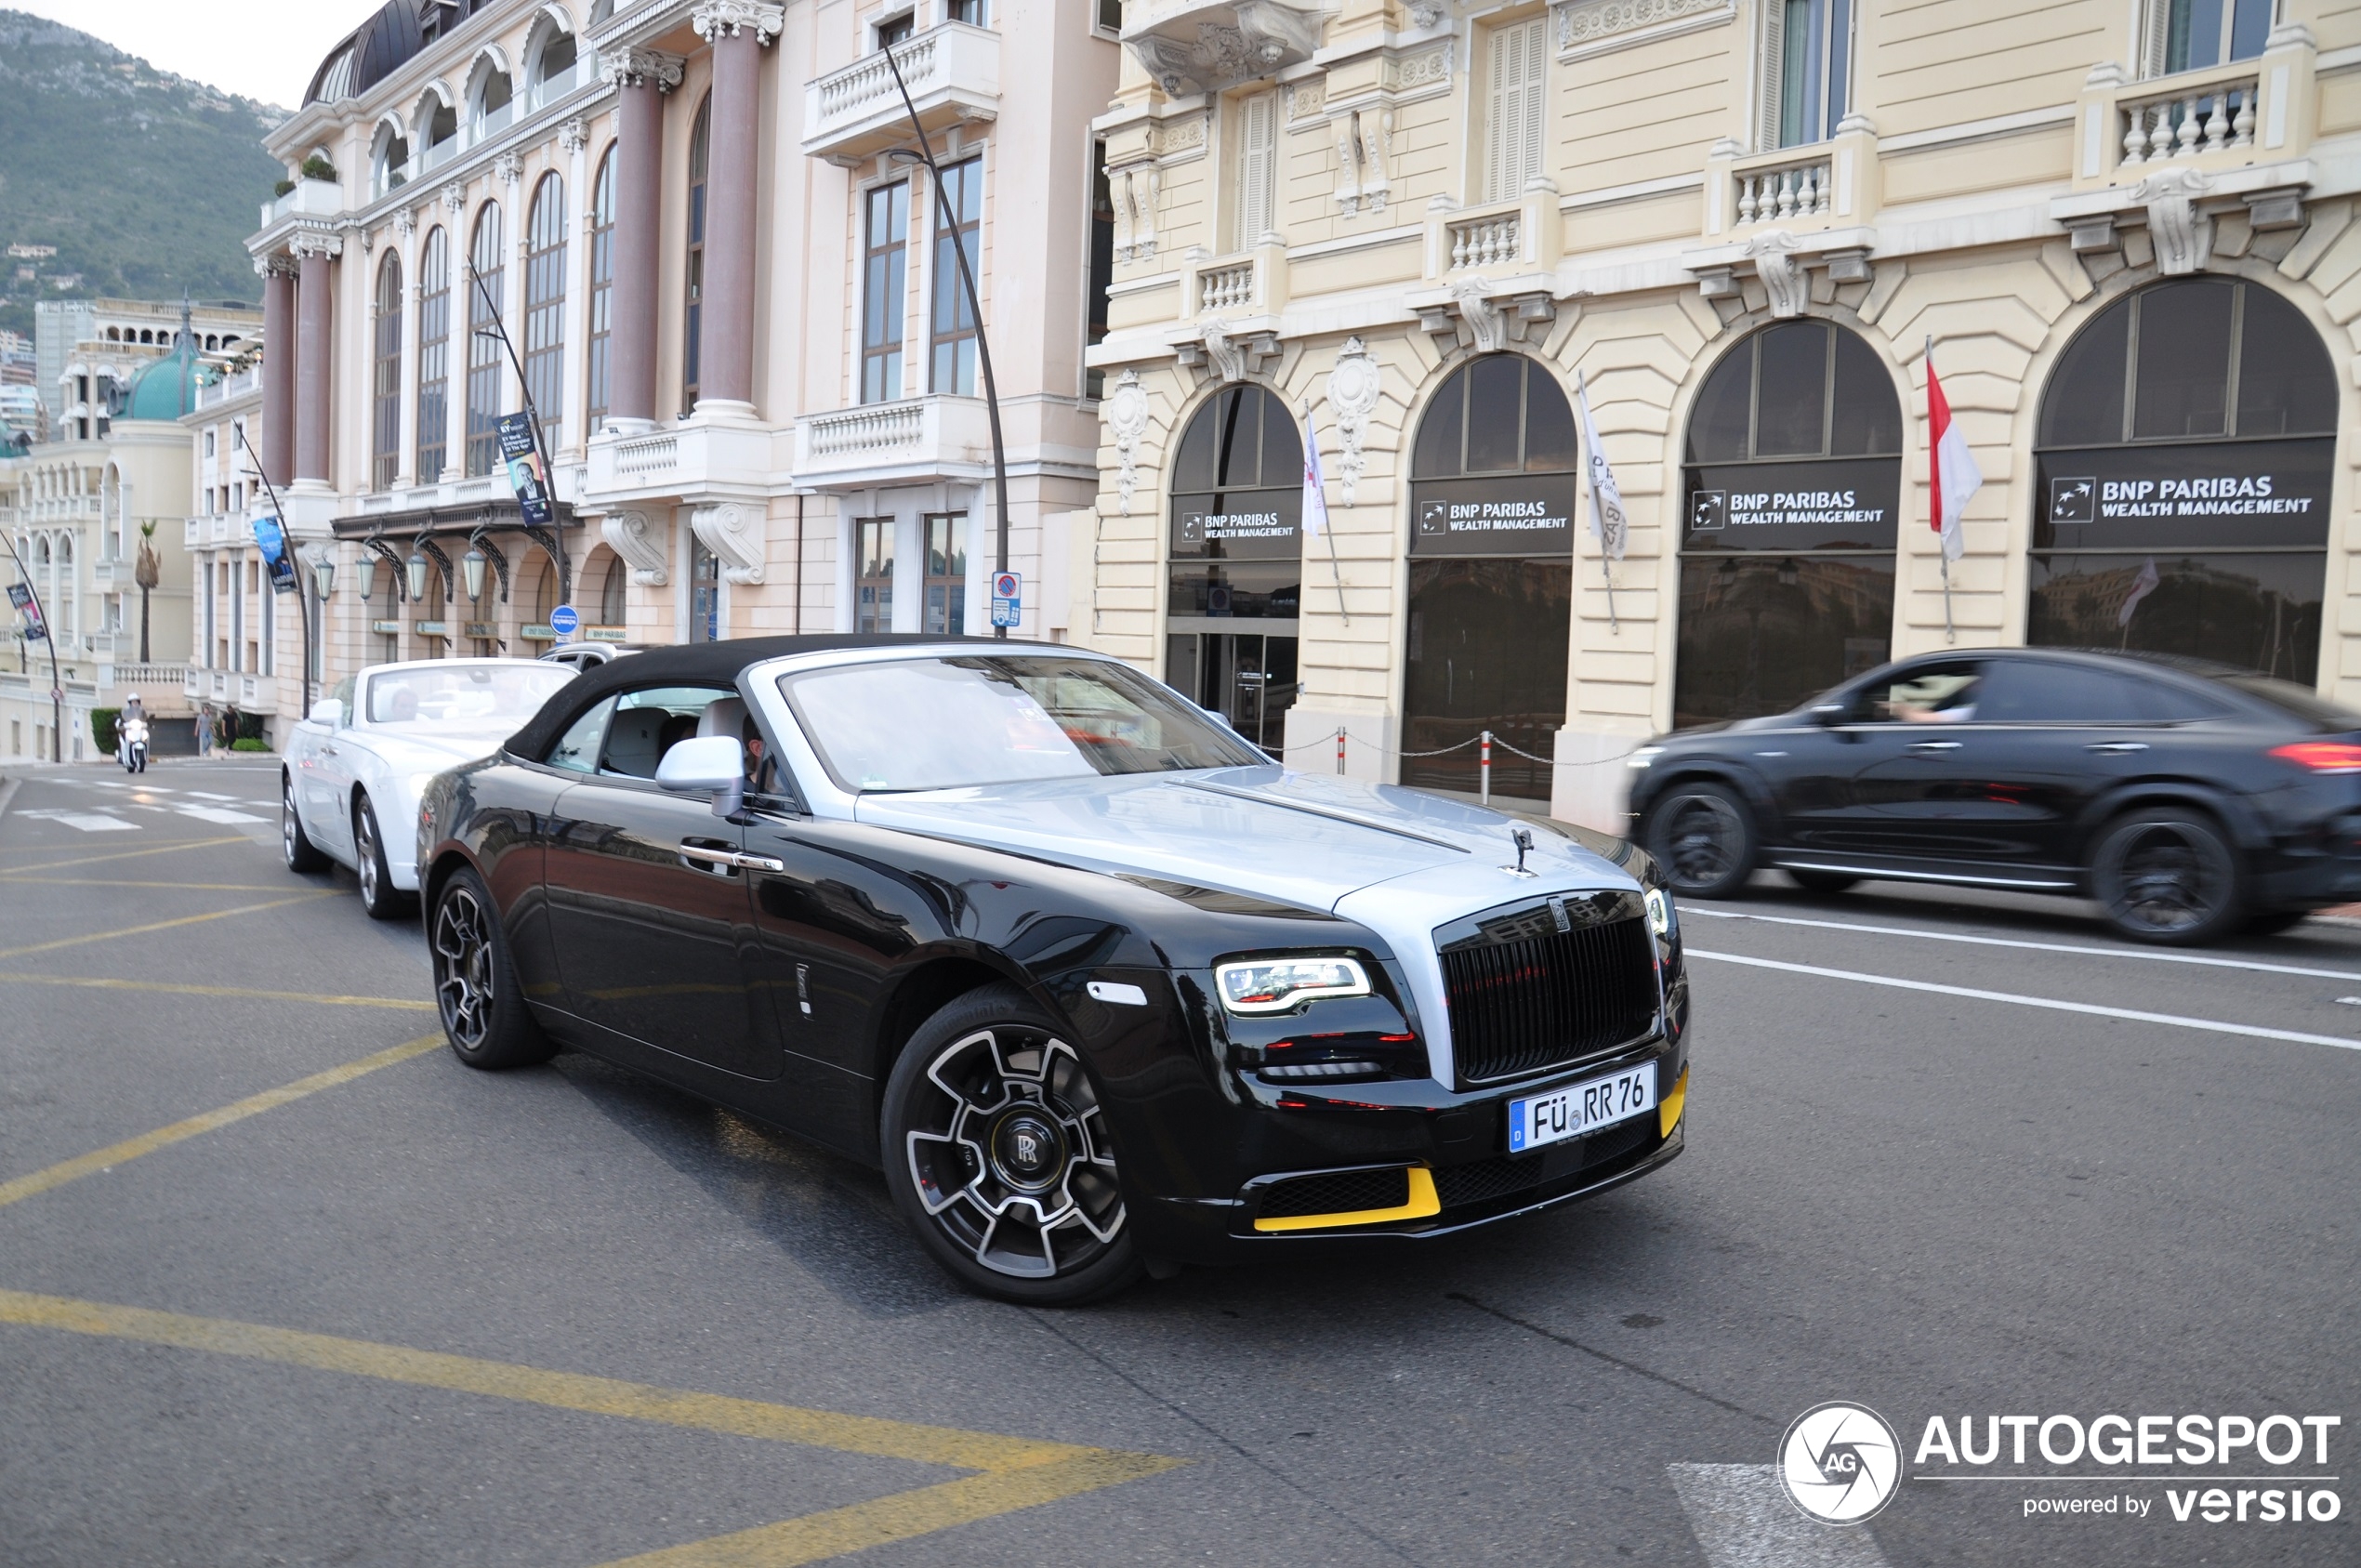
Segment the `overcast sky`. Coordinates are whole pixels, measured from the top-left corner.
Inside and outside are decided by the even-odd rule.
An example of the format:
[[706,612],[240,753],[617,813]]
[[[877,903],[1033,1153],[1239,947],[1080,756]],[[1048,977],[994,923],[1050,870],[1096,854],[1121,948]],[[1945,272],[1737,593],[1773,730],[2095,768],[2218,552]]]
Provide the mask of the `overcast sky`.
[[270,104],[294,109],[326,50],[377,8],[382,0],[6,0],[10,7],[55,20],[92,34],[163,70]]

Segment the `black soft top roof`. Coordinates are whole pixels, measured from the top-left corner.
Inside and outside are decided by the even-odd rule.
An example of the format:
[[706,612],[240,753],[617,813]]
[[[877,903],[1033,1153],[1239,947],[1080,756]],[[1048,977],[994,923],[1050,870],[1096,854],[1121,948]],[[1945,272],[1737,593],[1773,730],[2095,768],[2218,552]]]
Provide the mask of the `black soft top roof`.
[[508,740],[503,749],[522,758],[539,758],[584,711],[612,693],[653,687],[689,684],[736,684],[739,674],[749,665],[790,655],[875,648],[961,646],[978,652],[1037,652],[1069,655],[1081,652],[1067,645],[926,634],[881,634],[872,633],[767,637],[666,646],[620,656],[584,672],[552,696],[526,726]]

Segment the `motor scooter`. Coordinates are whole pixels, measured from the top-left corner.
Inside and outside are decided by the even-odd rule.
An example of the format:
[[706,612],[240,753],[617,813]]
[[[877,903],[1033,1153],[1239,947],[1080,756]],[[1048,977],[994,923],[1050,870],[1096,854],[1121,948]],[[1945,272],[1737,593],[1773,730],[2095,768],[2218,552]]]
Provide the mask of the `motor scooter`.
[[118,726],[118,758],[127,772],[137,774],[145,772],[149,756],[149,727],[145,718],[130,718],[121,720]]

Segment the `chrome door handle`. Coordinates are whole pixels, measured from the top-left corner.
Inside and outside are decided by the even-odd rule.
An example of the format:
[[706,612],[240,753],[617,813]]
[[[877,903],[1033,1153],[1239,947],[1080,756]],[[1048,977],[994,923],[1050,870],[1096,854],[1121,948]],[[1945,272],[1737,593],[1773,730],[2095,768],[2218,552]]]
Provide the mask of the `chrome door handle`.
[[2094,753],[2113,755],[2140,753],[2149,749],[2147,743],[2132,742],[2091,743],[2085,749]]
[[1950,751],[1959,749],[1962,744],[1959,741],[1923,741],[1911,744],[1907,748],[1911,753],[1931,753]]
[[736,871],[740,858],[734,851],[684,843],[679,846],[679,855],[683,862],[728,874]]
[[741,854],[735,857],[735,863],[743,868],[776,874],[784,873],[786,869],[783,861],[776,858],[747,854]]

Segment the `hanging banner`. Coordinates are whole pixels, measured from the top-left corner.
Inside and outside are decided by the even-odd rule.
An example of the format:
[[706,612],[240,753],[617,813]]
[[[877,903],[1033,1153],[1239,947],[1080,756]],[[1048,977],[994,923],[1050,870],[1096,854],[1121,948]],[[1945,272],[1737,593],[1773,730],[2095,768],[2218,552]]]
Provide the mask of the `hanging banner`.
[[501,415],[497,422],[498,447],[507,468],[508,481],[524,520],[534,526],[548,526],[553,517],[546,472],[529,416],[521,412]]
[[284,526],[277,517],[265,517],[253,520],[252,529],[259,554],[268,570],[270,586],[274,594],[287,594],[297,591],[297,585],[295,566],[287,549]]
[[46,634],[30,586],[20,583],[9,585],[8,593],[11,603],[20,617],[20,635],[29,641],[45,640]]

